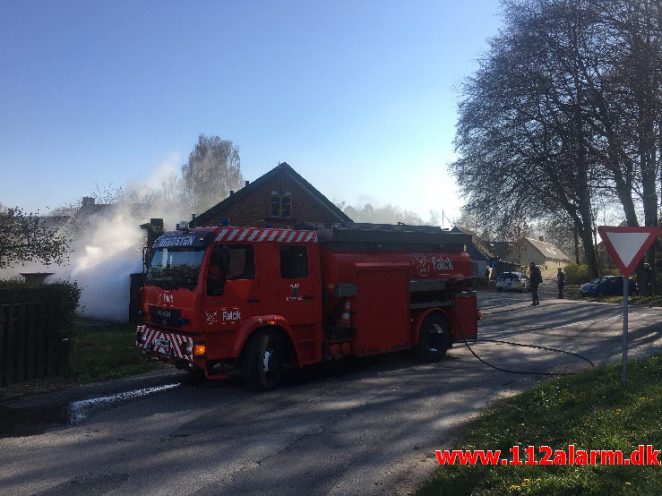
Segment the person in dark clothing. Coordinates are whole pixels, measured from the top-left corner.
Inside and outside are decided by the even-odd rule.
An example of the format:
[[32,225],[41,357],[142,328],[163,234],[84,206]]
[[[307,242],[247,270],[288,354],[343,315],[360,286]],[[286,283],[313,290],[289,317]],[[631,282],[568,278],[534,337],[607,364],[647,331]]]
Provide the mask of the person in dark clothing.
[[530,263],[529,272],[530,283],[532,294],[532,306],[539,305],[538,287],[542,282],[542,278],[540,270],[533,262]]
[[563,289],[564,291],[565,281],[565,273],[564,273],[562,268],[560,266],[558,269],[557,278],[558,296],[559,300],[564,298]]

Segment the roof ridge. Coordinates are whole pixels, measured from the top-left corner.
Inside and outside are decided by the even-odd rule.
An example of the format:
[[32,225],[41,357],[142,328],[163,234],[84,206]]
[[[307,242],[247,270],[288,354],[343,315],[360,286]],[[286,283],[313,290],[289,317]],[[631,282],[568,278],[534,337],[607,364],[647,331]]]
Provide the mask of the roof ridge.
[[271,178],[280,172],[287,174],[305,190],[334,216],[340,222],[353,222],[351,219],[302,176],[290,165],[286,162],[281,162],[275,167],[237,191],[195,217],[191,224],[193,226],[198,226],[211,218],[218,212],[240,200],[266,182]]

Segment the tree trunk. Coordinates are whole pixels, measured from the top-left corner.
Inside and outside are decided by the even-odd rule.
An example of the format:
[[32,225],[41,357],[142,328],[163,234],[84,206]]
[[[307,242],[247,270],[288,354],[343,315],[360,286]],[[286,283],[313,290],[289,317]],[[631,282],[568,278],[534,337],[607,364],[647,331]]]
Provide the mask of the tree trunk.
[[588,274],[591,279],[598,277],[599,271],[593,238],[593,218],[591,204],[591,193],[589,185],[589,178],[584,137],[583,118],[581,104],[583,100],[583,94],[577,81],[576,86],[578,88],[577,97],[577,104],[574,109],[574,113],[575,129],[574,130],[576,147],[575,152],[575,160],[577,172],[578,190],[577,206],[581,222],[580,234],[584,250],[586,262],[588,266]]
[[584,254],[587,266],[588,266],[588,274],[591,279],[595,278],[599,276],[599,271],[598,264],[593,237],[590,207],[587,212],[585,208],[580,212],[582,219],[582,223],[583,225],[579,232],[584,250]]

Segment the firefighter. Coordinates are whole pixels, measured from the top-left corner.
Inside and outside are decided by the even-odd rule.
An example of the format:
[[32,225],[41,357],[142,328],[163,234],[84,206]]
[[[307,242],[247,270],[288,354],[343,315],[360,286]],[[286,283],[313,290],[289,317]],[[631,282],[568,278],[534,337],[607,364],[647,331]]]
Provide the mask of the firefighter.
[[542,283],[542,278],[540,270],[532,261],[529,268],[530,270],[530,281],[532,296],[532,306],[539,305],[538,286]]
[[564,292],[565,280],[566,278],[562,268],[560,267],[558,268],[557,277],[558,296],[559,300],[564,298],[563,290]]

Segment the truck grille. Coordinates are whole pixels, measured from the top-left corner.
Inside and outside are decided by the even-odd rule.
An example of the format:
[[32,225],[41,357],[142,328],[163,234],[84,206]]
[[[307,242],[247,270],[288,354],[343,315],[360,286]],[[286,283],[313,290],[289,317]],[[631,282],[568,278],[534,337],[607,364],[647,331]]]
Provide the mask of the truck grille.
[[178,309],[155,307],[157,306],[150,306],[150,315],[152,323],[170,327],[181,327],[181,311]]

